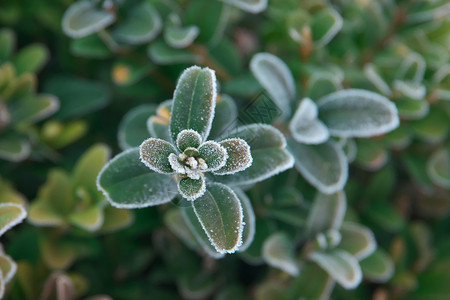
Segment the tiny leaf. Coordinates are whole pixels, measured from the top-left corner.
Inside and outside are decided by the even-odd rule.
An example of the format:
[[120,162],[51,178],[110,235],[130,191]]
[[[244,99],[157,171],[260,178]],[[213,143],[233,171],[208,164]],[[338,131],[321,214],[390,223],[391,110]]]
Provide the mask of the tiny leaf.
[[220,142],[221,146],[226,149],[227,157],[226,162],[219,168],[213,174],[221,175],[232,174],[246,169],[251,166],[253,161],[249,145],[243,139],[237,138],[230,138],[232,139],[227,139]]
[[294,139],[298,142],[308,144],[319,144],[324,142],[329,139],[329,134],[328,129],[321,121],[317,119],[317,113],[318,113],[316,104],[312,100],[308,98],[304,98],[301,102],[292,119],[289,124],[289,128],[292,135]]
[[227,148],[220,144],[212,141],[208,141],[204,143],[199,147],[200,158],[204,159],[207,166],[207,171],[215,171],[221,169],[226,163],[229,156],[227,153]]
[[178,189],[181,195],[188,200],[192,201],[200,197],[204,194],[206,190],[206,186],[204,177],[202,176],[201,175],[199,179],[193,179],[188,177],[184,178],[181,179],[178,183]]
[[194,130],[188,129],[189,130],[184,130],[179,133],[177,137],[176,142],[178,149],[182,152],[187,148],[191,147],[193,148],[197,148],[200,146],[202,138],[201,137],[199,133]]
[[352,255],[359,260],[366,258],[374,252],[377,246],[375,238],[371,230],[361,225],[355,223],[345,222],[342,226],[340,230],[341,236],[341,241],[339,245],[339,248],[346,251]]
[[170,174],[174,172],[169,161],[169,155],[172,153],[176,153],[176,150],[173,145],[166,141],[159,139],[153,138],[149,138],[143,142],[139,148],[140,150],[140,156],[142,163],[143,163],[152,170],[156,172],[166,174]]

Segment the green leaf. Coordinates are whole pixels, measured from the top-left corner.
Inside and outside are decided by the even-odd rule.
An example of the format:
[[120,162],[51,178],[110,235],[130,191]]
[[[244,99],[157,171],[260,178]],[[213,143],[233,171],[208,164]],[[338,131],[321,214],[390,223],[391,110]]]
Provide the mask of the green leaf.
[[369,63],[364,66],[364,73],[368,80],[384,95],[389,97],[392,96],[392,92],[389,86],[386,82],[381,76],[377,70],[374,64],[370,63]]
[[118,143],[122,150],[125,150],[130,148],[137,147],[146,139],[148,138],[149,134],[147,127],[147,121],[152,115],[156,114],[156,107],[151,104],[146,105],[141,105],[132,109],[126,114],[122,120],[119,125],[118,134]]
[[15,162],[21,161],[27,158],[31,151],[29,143],[23,139],[19,136],[12,134],[6,134],[1,137],[0,142],[0,158]]
[[418,83],[422,82],[426,68],[426,63],[424,59],[420,54],[415,52],[410,52],[402,62],[400,66],[397,71],[396,78],[408,82],[414,83]]
[[314,200],[313,205],[309,213],[306,224],[307,231],[310,236],[326,231],[330,229],[339,229],[341,226],[346,212],[347,204],[345,193],[342,191],[340,191],[329,195],[321,193],[318,193]]
[[328,140],[329,136],[328,128],[319,120],[318,121],[317,116],[318,112],[316,104],[309,98],[305,98],[300,102],[299,106],[289,124],[289,128],[293,138],[299,143],[310,144],[319,144],[324,142]]
[[[183,216],[182,209],[184,210],[185,208],[180,209],[172,209],[166,212],[164,216],[164,221],[166,226],[181,240],[187,245],[190,249],[197,250],[199,245],[196,237],[190,229],[188,224],[185,220]],[[195,220],[198,224],[198,222],[192,209],[193,208],[189,208],[194,216]],[[209,243],[205,234],[205,240],[208,245]],[[215,252],[211,245],[210,248]],[[201,231],[203,231],[199,225]]]
[[328,274],[342,286],[346,289],[353,289],[357,287],[360,283],[362,279],[362,272],[357,260],[347,252],[340,250],[334,250],[329,252],[319,252],[317,251],[312,253],[309,258],[316,263],[321,267],[328,272]]
[[171,141],[170,133],[169,131],[170,115],[172,104],[172,100],[166,100],[159,105],[156,111],[156,116],[152,116],[148,119],[147,124],[147,128],[151,136],[155,138],[159,138],[167,141]]
[[3,180],[0,176],[0,203],[13,203],[25,205],[26,204],[26,200],[24,196],[20,193],[16,191],[10,182]]
[[209,136],[209,139],[215,139],[228,133],[234,130],[234,122],[238,119],[238,114],[237,107],[233,99],[227,95],[223,94],[217,97],[215,113],[214,118]]
[[275,128],[269,125],[261,124],[253,124],[239,127],[224,138],[240,138],[247,142],[250,147],[251,155],[253,161],[251,166],[244,170],[234,174],[228,175],[212,176],[213,180],[234,185],[244,185],[256,183],[291,168],[293,164],[293,159],[291,154],[285,149],[286,143],[284,136]]
[[4,234],[8,230],[14,226],[22,222],[25,218],[27,214],[25,209],[22,205],[14,203],[0,203],[0,236]]
[[179,133],[185,129],[191,129],[197,131],[201,136],[203,142],[208,137],[214,116],[215,106],[217,93],[216,86],[216,77],[214,71],[208,68],[202,68],[195,66],[187,69],[183,72],[178,81],[174,94],[174,98],[171,113],[170,130],[172,138],[175,141]]
[[104,194],[112,205],[119,208],[139,208],[157,205],[169,202],[178,194],[176,184],[171,177],[161,174],[153,172],[140,161],[138,148],[133,148],[118,155],[109,162],[101,171],[97,179],[97,186]]
[[247,12],[255,14],[259,13],[265,10],[267,7],[268,0],[220,0],[222,1],[229,4],[233,5]]
[[402,98],[395,103],[398,109],[400,117],[403,119],[413,120],[420,119],[424,117],[428,114],[429,110],[429,106],[428,102],[422,99],[418,100],[409,98]]
[[348,164],[343,150],[332,141],[317,145],[308,145],[299,143],[290,139],[288,141],[289,149],[294,156],[295,160],[295,167],[309,183],[323,193],[330,194],[340,190],[344,187],[348,177]]
[[266,262],[271,266],[280,269],[293,276],[297,276],[300,270],[297,262],[294,255],[293,247],[291,239],[286,234],[278,232],[273,234],[264,242],[262,250],[263,257]]
[[168,21],[164,29],[164,39],[168,45],[174,48],[184,48],[190,45],[196,38],[199,34],[199,28],[194,25],[182,27],[180,17],[174,13],[171,13],[168,17]]
[[398,232],[404,227],[405,223],[403,216],[399,213],[395,207],[388,203],[378,202],[373,202],[367,210],[367,218],[371,220],[376,223],[385,230],[391,232]]
[[32,203],[29,208],[28,219],[30,223],[36,226],[64,226],[65,224],[64,216],[58,211],[53,207],[52,203],[45,198],[38,198]]
[[356,144],[358,150],[356,156],[355,162],[361,167],[368,170],[372,171],[376,171],[385,166],[389,158],[388,153],[384,145],[380,143],[376,140],[366,139],[359,139]]
[[0,64],[4,63],[2,62],[8,61],[13,53],[14,49],[16,45],[16,38],[15,34],[12,30],[8,29],[2,29],[0,32]]
[[73,55],[79,57],[92,58],[101,59],[106,58],[111,56],[112,54],[101,38],[97,34],[93,34],[88,36],[70,41],[70,50]]
[[139,148],[140,150],[140,157],[143,164],[144,164],[152,170],[156,172],[166,174],[170,174],[175,173],[169,161],[169,155],[177,152],[174,146],[168,142],[160,139],[153,138],[149,138],[143,142]]
[[108,233],[116,231],[126,227],[130,225],[134,220],[134,215],[131,210],[126,209],[122,209],[116,208],[110,205],[106,205],[104,209],[104,220],[101,227],[100,226],[99,232]]
[[97,9],[91,1],[82,0],[74,3],[67,9],[62,18],[62,28],[65,34],[73,38],[81,38],[100,31],[113,23],[116,18],[114,13],[103,10]]
[[214,171],[216,172],[224,167],[228,161],[227,159],[229,159],[228,148],[222,144],[217,143],[213,141],[207,141],[200,146],[198,150],[200,154],[199,157],[203,159],[207,165],[207,169],[204,171]]
[[217,259],[222,258],[225,254],[217,252],[215,248],[211,243],[208,236],[204,230],[196,215],[192,206],[190,207],[185,207],[181,209],[181,212],[184,220],[195,237],[197,241],[205,252],[210,256]]
[[99,205],[95,206],[92,206],[82,210],[71,213],[69,219],[72,224],[79,227],[91,232],[98,230],[102,226],[104,218],[103,205]]
[[327,126],[331,135],[342,137],[369,137],[386,133],[394,129],[399,126],[399,121],[397,109],[393,103],[388,99],[378,94],[363,90],[351,89],[336,92],[322,98],[317,101],[317,105],[319,109],[319,117]]
[[434,144],[445,140],[450,130],[450,126],[448,126],[450,119],[441,108],[435,106],[430,109],[428,114],[422,119],[411,122],[411,126],[415,135],[422,140],[430,144]]
[[129,9],[124,20],[123,20],[114,27],[112,34],[117,40],[130,44],[143,44],[154,40],[161,30],[162,26],[162,20],[157,10],[150,4],[146,2],[142,2]]
[[59,102],[57,98],[51,95],[41,94],[40,95],[32,96],[21,99],[13,103],[10,107],[10,111],[13,122],[17,124],[21,122],[34,123],[43,119],[51,115],[57,111],[59,107]]
[[401,81],[402,80],[395,80],[393,84],[393,87],[396,92],[405,97],[418,101],[423,100],[426,94],[426,89],[424,85],[417,83]]
[[44,45],[40,44],[34,44],[21,49],[20,52],[14,57],[13,62],[15,66],[17,74],[19,75],[27,73],[36,73],[40,71],[42,67],[46,64],[49,59],[50,55],[48,49]]
[[296,91],[294,79],[287,65],[279,58],[269,53],[259,53],[254,55],[250,63],[250,68],[253,74],[261,85],[269,94],[272,99],[281,110],[285,117],[289,117],[292,102],[296,96]]
[[342,85],[338,77],[331,73],[313,73],[310,79],[308,84],[307,97],[311,99],[318,99],[332,93],[342,89]]
[[60,105],[60,109],[54,116],[55,118],[62,119],[66,119],[75,118],[86,114],[96,110],[106,105],[110,101],[107,87],[102,83],[65,75],[53,77],[46,81],[43,90],[47,93],[54,95],[59,99]]
[[196,215],[211,243],[219,253],[233,253],[239,248],[242,243],[243,219],[243,215],[241,203],[236,195],[228,186],[216,183],[208,185],[204,195],[191,203],[193,207]]
[[256,227],[255,219],[256,219],[250,199],[247,196],[242,190],[238,188],[233,188],[234,192],[239,199],[241,203],[243,212],[243,224],[245,224],[242,235],[242,244],[237,251],[243,252],[249,248],[253,241],[255,235]]
[[251,154],[251,150],[248,144],[243,139],[237,138],[229,138],[231,139],[226,139],[220,142],[221,148],[225,150],[226,155],[224,163],[213,172],[217,175],[222,175],[233,174],[244,170],[251,166],[253,161]]
[[450,188],[450,151],[445,148],[441,148],[434,152],[428,160],[427,165],[427,171],[428,175],[433,182],[435,184],[444,188]]
[[297,300],[298,299],[305,299],[309,300],[322,299],[329,299],[332,291],[335,285],[335,282],[331,276],[329,276],[327,272],[320,268],[317,264],[310,262],[305,262],[302,266],[301,271],[299,275],[292,284],[293,292]]
[[204,195],[206,188],[205,178],[203,176],[199,176],[199,179],[193,179],[188,177],[184,178],[181,179],[178,183],[178,189],[181,195],[188,200],[192,201]]
[[394,272],[394,264],[392,260],[388,254],[382,249],[379,248],[369,256],[361,261],[360,260],[360,264],[364,277],[368,279],[373,282],[380,283],[384,283],[388,281],[393,276]]
[[97,192],[96,179],[99,173],[110,157],[110,148],[103,144],[96,144],[88,149],[78,161],[75,166],[72,177],[72,184],[75,190],[81,187],[85,189],[92,195],[96,195]]
[[[5,255],[4,253],[0,253],[0,269],[1,275],[2,275],[0,280],[3,281],[0,283],[5,285],[9,283],[16,273],[17,269],[17,265],[14,261],[9,255]],[[0,296],[1,298],[1,294],[0,292]]]
[[315,42],[315,47],[322,47],[329,43],[334,37],[341,29],[343,25],[343,19],[337,11],[332,8],[323,8],[319,13],[315,14],[313,18],[311,23],[311,27],[312,37]]
[[182,152],[186,150],[186,148],[198,148],[202,142],[202,138],[199,133],[194,130],[189,129],[187,130],[183,130],[179,133],[177,137],[176,142],[178,149]]
[[151,60],[157,64],[163,65],[180,64],[190,64],[201,63],[202,59],[201,57],[184,49],[178,49],[172,48],[165,44],[165,42],[161,40],[156,41],[151,43],[147,49],[147,54]]
[[341,236],[341,241],[338,247],[354,256],[356,259],[360,260],[364,259],[369,256],[375,251],[377,246],[375,238],[372,231],[368,228],[358,224],[349,222],[344,222],[340,230]]

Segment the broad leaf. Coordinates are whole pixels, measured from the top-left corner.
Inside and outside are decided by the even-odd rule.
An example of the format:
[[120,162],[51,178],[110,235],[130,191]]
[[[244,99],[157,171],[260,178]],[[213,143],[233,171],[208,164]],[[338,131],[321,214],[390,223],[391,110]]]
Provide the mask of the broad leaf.
[[134,215],[132,211],[127,209],[121,209],[114,207],[110,205],[106,205],[104,209],[104,219],[102,224],[98,232],[105,233],[110,233],[121,229],[126,227],[131,224],[134,220]]
[[150,4],[146,2],[142,2],[129,9],[125,19],[115,26],[112,32],[113,36],[120,41],[130,44],[143,44],[152,41],[160,33],[162,26],[162,20],[157,10]]
[[287,65],[279,58],[269,53],[257,53],[252,59],[250,63],[250,69],[263,88],[268,92],[272,99],[281,110],[286,118],[289,116],[291,109],[291,105],[296,95],[295,83],[291,73]]
[[326,231],[330,229],[338,229],[341,227],[346,211],[347,206],[345,193],[342,191],[340,191],[330,195],[319,193],[315,198],[314,202],[307,219],[306,226],[308,233],[312,236],[318,233]]
[[298,108],[289,124],[289,128],[293,138],[299,143],[312,144],[319,144],[324,142],[329,139],[329,134],[328,129],[321,121],[317,119],[318,110],[316,104],[312,100],[308,98],[304,98],[300,103]]
[[429,110],[429,104],[426,100],[422,99],[419,100],[410,98],[402,98],[395,103],[399,112],[400,117],[403,119],[413,120],[420,119],[424,117],[428,114]]
[[173,140],[176,141],[178,134],[185,129],[192,129],[199,133],[204,141],[208,137],[214,116],[217,92],[216,87],[216,77],[214,71],[208,68],[202,69],[196,66],[188,68],[184,71],[178,81],[174,94],[174,98],[171,113],[170,131]]
[[153,172],[140,161],[138,148],[133,148],[114,157],[101,171],[97,179],[97,186],[104,194],[112,205],[119,208],[139,208],[167,203],[173,199],[178,193],[176,184],[170,176],[165,175]]
[[131,110],[126,114],[122,120],[119,125],[118,134],[118,143],[122,150],[125,150],[130,148],[137,147],[146,139],[149,137],[149,133],[147,129],[147,122],[150,117],[151,116],[156,114],[156,107],[150,104],[148,105],[141,105]]
[[0,236],[4,234],[8,230],[14,226],[22,222],[25,218],[27,214],[25,209],[22,205],[14,203],[0,203]]
[[105,28],[110,25],[115,21],[115,17],[114,13],[103,10],[97,9],[91,1],[82,0],[74,3],[67,9],[62,18],[62,26],[64,33],[73,38],[81,38],[97,32]]
[[295,167],[303,176],[307,181],[323,193],[330,194],[343,189],[348,177],[348,164],[343,150],[332,141],[317,145],[308,145],[299,143],[293,140],[289,139],[288,142],[290,152],[292,153],[295,159]]
[[222,1],[229,4],[233,5],[245,11],[256,14],[261,12],[265,10],[267,7],[268,0],[220,0]]
[[96,33],[91,35],[77,39],[71,41],[70,46],[70,50],[73,55],[79,57],[93,58],[100,59],[110,57],[112,53],[101,39]]
[[16,45],[16,37],[14,32],[10,29],[2,29],[0,32],[0,64],[8,60],[11,56],[13,52]]
[[230,188],[221,184],[215,183],[208,186],[204,195],[192,202],[195,213],[211,243],[219,253],[233,253],[239,248],[242,243],[243,217],[242,207],[238,197]]
[[366,258],[361,261],[360,260],[360,264],[364,277],[374,282],[383,283],[389,280],[393,276],[394,272],[394,264],[392,260],[389,256],[383,249],[378,249]]
[[335,250],[328,252],[319,252],[317,251],[312,253],[309,258],[316,263],[325,270],[326,270],[331,277],[335,280],[343,287],[347,289],[353,289],[357,287],[360,283],[362,279],[362,272],[357,260],[347,252],[340,250]]
[[[180,208],[172,209],[166,212],[164,216],[164,222],[167,227],[180,239],[191,249],[198,250],[199,244],[196,237],[185,220],[183,216],[182,210],[185,210],[186,208]],[[194,213],[192,208],[187,208],[191,210],[196,222],[198,223],[197,219]],[[206,236],[205,234],[205,240],[208,245],[210,244]],[[210,245],[211,249],[216,253],[212,246]],[[201,232],[203,231],[199,225]]]
[[286,143],[283,135],[276,129],[270,125],[260,124],[253,124],[239,127],[224,138],[241,138],[250,146],[251,156],[253,160],[252,165],[243,171],[230,175],[212,176],[214,180],[234,185],[243,185],[252,184],[263,180],[286,170],[292,167],[294,162],[291,154],[285,148]]
[[339,77],[332,73],[313,73],[309,81],[308,86],[307,97],[311,99],[318,99],[329,94],[337,91],[342,89],[342,85],[339,79]]
[[156,172],[166,174],[170,174],[174,172],[174,171],[169,160],[169,155],[177,153],[177,152],[174,146],[168,142],[160,139],[153,138],[149,138],[143,142],[139,148],[140,150],[140,157],[143,164],[144,164],[152,170]]
[[317,105],[319,109],[319,117],[327,126],[331,135],[343,137],[369,137],[386,133],[398,127],[399,121],[397,109],[394,104],[384,97],[378,94],[363,90],[351,89],[349,90],[344,90],[325,96],[317,101]]
[[339,248],[349,253],[357,259],[360,260],[364,259],[370,255],[375,251],[377,246],[375,238],[371,230],[361,225],[354,223],[344,222],[340,230],[341,236],[341,241],[339,245]]
[[264,243],[262,250],[263,257],[266,262],[271,266],[280,269],[293,276],[297,276],[299,273],[299,267],[294,255],[292,241],[286,234],[282,233],[275,233],[270,236]]

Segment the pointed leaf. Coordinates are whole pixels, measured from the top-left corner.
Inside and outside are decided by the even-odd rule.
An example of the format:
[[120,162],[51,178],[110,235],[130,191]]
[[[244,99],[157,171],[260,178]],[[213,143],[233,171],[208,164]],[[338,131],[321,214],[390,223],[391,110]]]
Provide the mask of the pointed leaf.
[[178,189],[181,195],[188,200],[192,201],[204,195],[204,194],[206,190],[206,185],[205,180],[203,176],[199,176],[201,177],[198,179],[193,179],[188,177],[184,178],[181,179],[178,183]]
[[189,68],[184,71],[178,81],[174,96],[173,104],[171,114],[170,130],[172,138],[175,141],[179,133],[185,129],[191,129],[196,131],[201,135],[203,142],[208,137],[214,115],[217,92],[216,89],[216,79],[214,71],[208,68],[201,69],[200,67],[195,66]]
[[179,133],[177,137],[176,142],[178,149],[182,152],[187,148],[191,147],[192,148],[197,148],[201,145],[202,138],[199,133],[194,130],[189,129],[187,130],[183,130]]
[[81,38],[97,32],[112,24],[115,20],[115,15],[111,12],[104,10],[100,10],[95,7],[93,2],[84,0],[73,3],[64,14],[62,20],[62,27],[65,34],[73,38]]
[[237,138],[232,138],[221,141],[220,144],[226,151],[227,155],[226,162],[219,168],[213,174],[220,175],[224,175],[231,174],[242,171],[246,169],[252,165],[253,160],[251,154],[251,150],[249,146],[243,139]]
[[276,129],[270,125],[260,124],[253,124],[239,127],[224,138],[240,138],[247,142],[250,147],[251,155],[253,161],[251,166],[244,170],[234,174],[228,175],[212,176],[213,180],[234,185],[244,185],[256,183],[286,170],[292,167],[294,162],[291,154],[285,149],[286,143],[284,136]]
[[261,12],[265,10],[267,7],[268,0],[220,0],[222,1],[229,4],[233,5],[245,11],[256,14]]
[[319,193],[316,197],[307,219],[306,225],[308,233],[312,236],[318,233],[326,231],[330,229],[338,229],[340,228],[345,215],[347,206],[345,193],[342,191],[340,191],[330,195]]
[[150,138],[143,142],[139,148],[140,150],[140,157],[143,164],[144,164],[152,170],[156,172],[166,174],[170,174],[174,172],[169,161],[169,155],[172,153],[176,153],[176,150],[173,145],[166,141],[160,139]]
[[0,236],[4,234],[8,230],[14,226],[22,222],[25,218],[27,214],[25,209],[22,205],[13,203],[0,203]]
[[348,253],[344,251],[340,250],[335,250],[326,253],[324,252],[314,252],[310,255],[310,259],[315,262],[325,270],[329,273],[329,275],[335,279],[340,285],[346,289],[353,289],[357,287],[360,283],[362,279],[362,274],[361,269],[356,259]]
[[343,137],[369,137],[386,133],[398,127],[399,123],[397,108],[390,100],[378,94],[363,90],[352,89],[348,90],[342,90],[324,97],[317,101],[317,105],[319,109],[319,117],[327,126],[331,135]]
[[349,253],[353,256],[358,260],[364,259],[370,255],[375,251],[377,246],[375,238],[372,231],[368,228],[358,224],[349,222],[344,222],[340,230],[341,236],[341,241],[339,244],[339,248]]
[[221,144],[211,141],[207,141],[201,145],[198,149],[200,153],[199,157],[203,159],[207,166],[207,171],[215,171],[223,168],[228,161],[229,155],[227,152],[228,148],[221,143]]
[[444,188],[450,188],[450,152],[445,147],[434,152],[428,160],[427,165],[427,171],[428,175],[433,182],[435,184]]
[[281,110],[285,117],[289,116],[292,102],[296,96],[296,90],[294,80],[290,71],[286,64],[279,58],[269,53],[259,53],[252,57],[250,64],[250,69],[263,88],[267,91],[272,99]]
[[153,105],[141,105],[129,111],[124,117],[119,125],[118,134],[118,143],[122,150],[125,150],[130,148],[137,147],[150,135],[147,129],[147,121],[151,116],[156,114],[156,107]]
[[393,276],[394,272],[394,264],[391,258],[383,249],[378,249],[366,258],[361,261],[360,264],[363,273],[365,277],[373,282],[380,283],[384,283],[388,281]]
[[299,269],[298,264],[295,258],[293,250],[293,246],[290,238],[286,234],[282,233],[275,233],[270,236],[264,243],[262,251],[264,260],[271,266],[280,269],[293,276],[297,276],[300,270]]
[[324,142],[329,139],[329,134],[328,129],[321,121],[317,119],[317,106],[312,100],[308,98],[304,98],[301,102],[292,119],[289,124],[289,128],[292,135],[294,139],[298,142],[308,144],[319,144]]
[[238,188],[233,189],[239,199],[241,203],[243,211],[243,224],[245,224],[242,235],[242,244],[237,251],[242,252],[248,249],[253,241],[255,235],[256,227],[255,221],[255,216],[252,205],[250,200],[242,190]]
[[116,26],[114,28],[112,33],[114,37],[120,41],[130,44],[143,44],[152,41],[160,33],[162,26],[162,20],[157,10],[150,4],[146,2],[142,2],[129,9],[126,17]]
[[170,176],[156,173],[151,171],[140,161],[138,148],[133,148],[114,157],[102,170],[97,178],[97,186],[104,194],[112,205],[119,208],[139,208],[157,205],[169,202],[178,194],[176,184]]
[[348,174],[348,164],[345,155],[340,147],[331,141],[317,145],[308,145],[299,143],[293,140],[288,140],[289,148],[295,159],[295,167],[303,176],[307,181],[323,193],[331,194],[343,188],[347,180]]
[[195,213],[211,243],[219,253],[233,253],[239,248],[242,243],[243,219],[243,215],[241,203],[235,193],[228,187],[221,184],[215,183],[208,186],[204,195],[192,202]]

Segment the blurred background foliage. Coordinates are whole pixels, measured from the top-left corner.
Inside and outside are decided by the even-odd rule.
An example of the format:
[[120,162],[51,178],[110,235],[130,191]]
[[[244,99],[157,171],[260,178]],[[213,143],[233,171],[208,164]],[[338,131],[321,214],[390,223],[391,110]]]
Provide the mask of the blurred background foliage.
[[[5,251],[0,252],[1,286],[5,288],[5,299],[311,299],[450,299],[450,140],[450,7],[446,0],[413,1],[409,0],[338,0],[334,1],[258,0],[94,0],[90,1],[54,0],[43,1],[15,0],[0,3],[0,180],[0,222],[2,233],[21,220],[26,206],[29,219],[0,237]],[[294,77],[298,98],[309,97],[314,100],[331,92],[346,88],[356,88],[377,92],[394,102],[400,115],[400,126],[390,133],[376,137],[337,142],[345,145],[350,166],[343,207],[327,205],[312,185],[292,169],[246,190],[256,215],[256,233],[252,245],[244,252],[216,260],[204,253],[197,245],[174,208],[177,203],[131,211],[112,209],[95,187],[95,177],[110,155],[119,153],[130,131],[141,137],[147,135],[146,121],[150,115],[167,116],[157,105],[171,98],[179,74],[188,66],[196,64],[216,70],[221,92],[230,95],[236,101],[240,122],[254,122],[244,111],[264,89],[249,69],[249,61],[258,52],[272,52],[285,63]],[[364,277],[358,287],[349,290],[334,284],[347,269],[320,268],[327,257],[314,250],[327,248],[348,250],[362,240],[352,240],[352,230],[368,238],[361,250],[376,242],[378,249],[368,257],[355,252]],[[257,121],[283,127],[277,120],[267,119]],[[142,114],[127,112],[143,104]],[[17,264],[16,276],[8,278],[13,269],[14,260]]]

